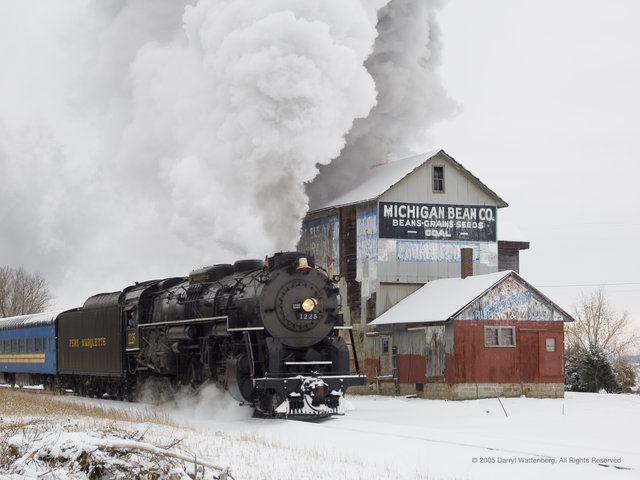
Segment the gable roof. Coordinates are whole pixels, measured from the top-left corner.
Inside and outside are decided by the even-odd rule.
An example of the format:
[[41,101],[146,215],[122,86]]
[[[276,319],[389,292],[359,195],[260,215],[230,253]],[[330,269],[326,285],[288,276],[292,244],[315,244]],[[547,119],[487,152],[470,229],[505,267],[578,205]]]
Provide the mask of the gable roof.
[[[439,323],[455,319],[469,319],[474,313],[471,307],[482,308],[482,300],[489,293],[509,279],[514,280],[530,293],[521,297],[522,302],[516,301],[516,308],[522,305],[530,298],[534,298],[537,302],[546,304],[550,308],[555,321],[575,321],[570,315],[523,279],[520,275],[513,271],[502,271],[483,275],[471,276],[464,279],[458,278],[452,278],[436,280],[429,282],[375,319],[370,325],[377,326],[381,325],[406,324]],[[513,301],[505,308],[513,308]]]
[[496,201],[498,208],[507,207],[508,204],[443,150],[438,150],[391,162],[371,168],[363,175],[359,185],[319,207],[312,209],[316,211],[371,201],[376,199],[419,167],[433,158],[439,156],[447,160],[450,164],[473,182],[483,191]]

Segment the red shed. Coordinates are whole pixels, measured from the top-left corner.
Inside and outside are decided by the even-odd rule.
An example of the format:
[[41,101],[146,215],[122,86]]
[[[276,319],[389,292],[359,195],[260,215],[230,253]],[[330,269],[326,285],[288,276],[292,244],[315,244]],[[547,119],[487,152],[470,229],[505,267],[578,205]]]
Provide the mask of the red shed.
[[372,387],[381,393],[415,394],[428,398],[460,399],[505,396],[562,397],[564,390],[563,346],[563,323],[574,319],[514,271],[503,271],[464,278],[453,278],[431,281],[371,322],[366,337],[365,370]]

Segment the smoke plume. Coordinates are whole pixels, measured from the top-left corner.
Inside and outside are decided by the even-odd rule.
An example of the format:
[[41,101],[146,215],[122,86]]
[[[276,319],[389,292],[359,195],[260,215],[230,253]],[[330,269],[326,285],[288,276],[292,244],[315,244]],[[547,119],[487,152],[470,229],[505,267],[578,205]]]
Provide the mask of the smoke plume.
[[378,34],[372,53],[365,62],[365,66],[374,79],[377,91],[377,102],[367,117],[357,119],[346,138],[346,145],[338,159],[320,169],[320,175],[307,188],[311,201],[311,207],[318,207],[357,184],[360,176],[371,167],[426,151],[430,144],[428,132],[431,125],[458,112],[458,106],[446,93],[436,69],[440,62],[440,35],[435,15],[436,10],[442,2],[435,1],[393,0],[379,11]]
[[[48,2],[15,0],[0,3],[0,58],[4,72],[0,77],[0,263],[43,273],[62,307],[74,306],[96,291],[120,289],[136,280],[188,273],[190,268],[293,248],[297,241],[300,223],[309,206],[305,186],[315,178],[320,167],[339,157],[340,166],[356,172],[364,162],[376,161],[419,145],[428,121],[441,115],[444,95],[433,71],[436,57],[431,3],[414,0],[168,0],[149,2],[141,0]],[[426,94],[419,105],[411,103]]]

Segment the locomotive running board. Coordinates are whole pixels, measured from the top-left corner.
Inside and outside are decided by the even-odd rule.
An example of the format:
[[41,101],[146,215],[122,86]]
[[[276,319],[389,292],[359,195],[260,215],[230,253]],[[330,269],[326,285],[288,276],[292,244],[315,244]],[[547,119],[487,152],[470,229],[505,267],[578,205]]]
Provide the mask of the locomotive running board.
[[219,316],[215,317],[196,318],[164,322],[144,323],[138,324],[139,328],[145,328],[163,326],[173,326],[187,324],[201,323],[205,323],[213,321],[221,321],[228,320],[228,316]]

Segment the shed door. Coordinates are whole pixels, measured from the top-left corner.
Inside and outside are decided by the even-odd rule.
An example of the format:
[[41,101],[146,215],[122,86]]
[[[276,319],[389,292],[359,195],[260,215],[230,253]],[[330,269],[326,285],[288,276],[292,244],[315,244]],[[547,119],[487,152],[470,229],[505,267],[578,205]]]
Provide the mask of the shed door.
[[564,374],[563,359],[563,334],[560,332],[539,332],[540,377],[562,377]]
[[425,329],[426,339],[426,376],[432,378],[444,377],[445,373],[445,326],[436,326],[434,327],[428,327]]
[[379,337],[380,345],[380,369],[379,376],[393,376],[393,362],[391,342],[391,337],[387,335],[382,335]]
[[519,330],[519,339],[516,339],[520,355],[519,354],[520,365],[521,381],[526,382],[535,382],[538,378],[539,352],[538,346],[539,332],[535,331],[527,331]]

